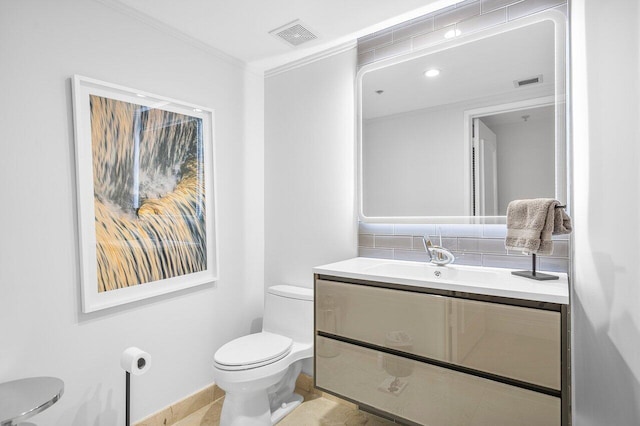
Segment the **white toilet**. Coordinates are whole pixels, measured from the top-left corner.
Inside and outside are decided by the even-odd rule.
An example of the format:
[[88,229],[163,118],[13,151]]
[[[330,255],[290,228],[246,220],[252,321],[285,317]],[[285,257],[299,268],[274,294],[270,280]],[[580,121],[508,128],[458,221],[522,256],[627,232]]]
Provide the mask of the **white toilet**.
[[268,288],[266,296],[262,332],[240,337],[225,344],[214,355],[214,382],[226,392],[220,422],[220,426],[266,426],[274,425],[301,403],[303,398],[293,392],[296,380],[301,370],[303,360],[313,356],[313,289],[283,285],[279,285]]

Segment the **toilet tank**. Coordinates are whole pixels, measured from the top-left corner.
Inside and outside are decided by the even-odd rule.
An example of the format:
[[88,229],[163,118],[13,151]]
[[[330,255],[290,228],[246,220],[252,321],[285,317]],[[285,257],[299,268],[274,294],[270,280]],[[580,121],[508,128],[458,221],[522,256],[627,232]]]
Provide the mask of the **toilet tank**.
[[313,340],[313,289],[301,287],[285,285],[276,285],[268,288],[266,293],[263,323],[263,331],[279,334],[292,338],[296,342],[312,344]]

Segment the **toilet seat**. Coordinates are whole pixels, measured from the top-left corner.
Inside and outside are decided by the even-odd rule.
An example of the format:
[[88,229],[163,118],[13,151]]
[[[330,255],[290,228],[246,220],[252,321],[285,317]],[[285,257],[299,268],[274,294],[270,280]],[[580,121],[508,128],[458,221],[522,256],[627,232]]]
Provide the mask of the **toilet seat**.
[[214,361],[217,367],[222,370],[245,370],[255,368],[276,362],[288,355],[291,351],[293,344],[293,340],[289,337],[267,332],[262,332],[244,336],[231,341],[222,346],[214,355]]

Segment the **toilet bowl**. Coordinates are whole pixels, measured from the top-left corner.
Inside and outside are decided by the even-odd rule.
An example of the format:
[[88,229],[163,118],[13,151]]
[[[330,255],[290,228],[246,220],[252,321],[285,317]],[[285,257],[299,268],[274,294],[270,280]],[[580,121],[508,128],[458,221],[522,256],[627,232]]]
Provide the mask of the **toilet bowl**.
[[302,397],[293,392],[296,380],[301,371],[303,360],[313,357],[313,289],[293,286],[279,285],[268,288],[265,300],[265,307],[262,332],[240,337],[225,344],[214,354],[214,382],[226,392],[220,422],[220,426],[270,426],[278,422],[302,402]]

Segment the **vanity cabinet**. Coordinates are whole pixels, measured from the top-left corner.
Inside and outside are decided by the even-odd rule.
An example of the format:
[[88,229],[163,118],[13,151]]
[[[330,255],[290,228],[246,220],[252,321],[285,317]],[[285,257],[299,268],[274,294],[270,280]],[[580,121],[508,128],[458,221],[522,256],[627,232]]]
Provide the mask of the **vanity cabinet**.
[[356,403],[361,408],[406,424],[431,425],[551,426],[569,424],[568,351],[567,305],[434,288],[401,284],[351,278],[315,273],[315,387]]

